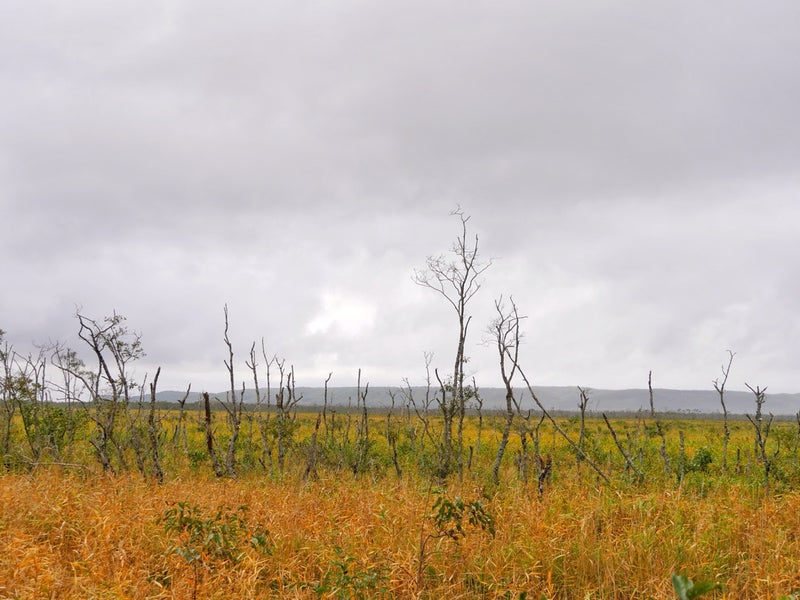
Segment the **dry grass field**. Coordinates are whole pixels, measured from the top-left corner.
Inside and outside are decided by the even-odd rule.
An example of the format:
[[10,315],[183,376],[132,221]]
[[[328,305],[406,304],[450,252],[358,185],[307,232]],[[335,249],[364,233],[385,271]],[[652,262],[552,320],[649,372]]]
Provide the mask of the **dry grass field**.
[[[348,470],[320,469],[319,477],[303,480],[300,460],[280,475],[251,470],[235,478],[215,477],[206,464],[173,466],[161,485],[132,471],[113,476],[101,474],[96,468],[45,465],[0,476],[0,598],[674,598],[671,573],[722,583],[714,598],[783,598],[800,589],[800,499],[784,465],[783,483],[766,494],[756,474],[744,461],[727,475],[714,463],[686,472],[683,477],[657,476],[657,452],[643,463],[649,479],[638,483],[625,474],[618,457],[608,451],[608,467],[617,470],[609,485],[601,481],[550,432],[542,436],[543,451],[553,453],[553,471],[540,496],[535,481],[521,482],[513,463],[513,444],[505,461],[499,486],[487,476],[499,429],[488,423],[483,433],[485,448],[465,475],[439,487],[420,471],[407,468],[399,479],[389,468],[354,474]],[[719,422],[667,422],[671,445],[679,428],[689,449],[705,444],[717,458]],[[745,424],[736,423],[731,447],[754,449]],[[638,426],[633,420],[617,422],[617,429],[632,431]],[[590,420],[586,429],[600,433],[602,421]],[[475,419],[469,419],[470,435],[475,435]],[[376,433],[376,456],[383,452]]]

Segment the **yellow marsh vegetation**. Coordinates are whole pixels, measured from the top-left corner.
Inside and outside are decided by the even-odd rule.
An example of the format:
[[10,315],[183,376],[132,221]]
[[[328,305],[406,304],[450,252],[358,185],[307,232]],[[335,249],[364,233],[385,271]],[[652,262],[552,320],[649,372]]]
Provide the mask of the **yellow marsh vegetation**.
[[[175,458],[161,486],[130,471],[113,478],[93,469],[48,465],[0,476],[0,597],[5,598],[664,598],[674,597],[669,576],[674,572],[724,584],[716,598],[780,598],[800,589],[800,501],[791,467],[791,424],[775,424],[774,440],[786,438],[777,455],[784,459],[771,494],[764,494],[748,422],[733,422],[728,472],[722,472],[718,464],[721,423],[703,421],[665,421],[672,473],[666,475],[657,452],[658,438],[647,438],[648,454],[635,459],[648,476],[643,483],[633,480],[599,420],[586,421],[593,457],[615,473],[610,485],[603,484],[546,424],[540,430],[540,451],[553,457],[553,473],[539,496],[535,476],[523,483],[514,460],[520,442],[512,437],[498,486],[491,484],[490,466],[500,433],[500,419],[485,419],[478,448],[477,419],[468,418],[464,441],[473,448],[473,459],[463,474],[438,487],[405,455],[403,476],[396,477],[386,456],[385,416],[372,416],[375,465],[354,475],[347,467],[320,469],[317,479],[300,477],[307,447],[295,447],[295,459],[282,474],[247,470],[237,479],[215,478],[195,447],[202,448],[202,431],[190,425],[188,458]],[[437,522],[437,498],[479,504],[492,517],[494,534],[465,517],[461,533],[445,535],[447,520]],[[637,436],[647,436],[646,424],[639,419],[611,420],[623,443],[637,449]],[[680,455],[679,431],[683,433],[686,468],[680,479],[675,473]],[[692,461],[701,447],[707,449],[714,460],[702,468]],[[315,420],[302,414],[298,439],[305,439]],[[574,436],[578,424],[574,418],[560,421]],[[176,516],[181,506],[185,511],[180,524]]]

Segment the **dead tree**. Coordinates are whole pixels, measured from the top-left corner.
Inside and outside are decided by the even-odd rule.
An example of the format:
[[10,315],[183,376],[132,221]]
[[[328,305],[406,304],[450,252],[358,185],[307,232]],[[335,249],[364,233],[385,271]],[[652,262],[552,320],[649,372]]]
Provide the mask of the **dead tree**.
[[657,433],[660,438],[661,442],[659,450],[664,465],[665,471],[668,475],[670,472],[670,466],[666,448],[666,439],[660,419],[657,416],[654,406],[654,396],[652,384],[652,371],[649,371],[648,376],[648,385],[650,405],[650,414],[655,423]]
[[280,378],[279,387],[275,397],[276,417],[274,426],[277,449],[278,467],[280,472],[284,471],[286,455],[293,443],[293,438],[296,425],[296,405],[303,398],[296,395],[294,370],[292,365],[287,373],[285,369],[285,359],[276,360]]
[[271,378],[271,366],[277,362],[277,357],[274,355],[268,359],[266,352],[263,338],[262,337],[261,347],[266,369],[266,404],[263,418],[259,414],[259,419],[258,423],[261,442],[261,455],[259,461],[263,468],[273,473],[274,469],[270,431],[271,427],[271,401],[272,397]]
[[[80,427],[81,419],[85,415],[75,410],[79,403],[80,396],[83,391],[82,382],[69,371],[58,368],[58,357],[62,351],[68,354],[74,351],[63,349],[58,342],[47,348],[50,352],[50,364],[57,368],[61,376],[61,381],[49,380],[49,386],[59,395],[58,403],[62,406],[67,418],[68,427],[65,433],[63,445],[65,454],[64,459],[71,462],[73,448],[73,443]],[[70,363],[77,359],[69,359],[65,362]]]
[[[540,415],[536,425],[530,432],[533,442],[533,458],[537,465],[541,466],[541,427],[546,417],[543,411]],[[526,471],[524,480],[527,484],[529,473]],[[530,409],[527,413],[528,420],[530,418]],[[525,449],[524,443],[522,448]],[[541,476],[541,468],[539,473]],[[528,466],[526,463],[526,469]]]
[[[10,469],[12,463],[20,460],[33,465],[38,464],[45,453],[51,449],[53,455],[57,455],[57,450],[51,442],[49,417],[46,405],[46,387],[45,376],[46,360],[42,349],[36,357],[30,354],[24,357],[6,344],[0,350],[0,358],[3,364],[3,372],[0,376],[0,384],[5,417],[2,432],[2,443],[5,466]],[[15,460],[11,456],[11,442],[14,417],[15,413],[19,414],[30,457],[23,457],[20,453],[22,448],[17,448]],[[4,333],[0,330],[0,343]]]
[[318,479],[317,466],[317,459],[318,453],[317,442],[317,438],[322,417],[322,413],[318,413],[313,432],[310,439],[308,455],[305,469],[302,477],[304,481],[310,478],[314,479]]
[[11,469],[11,440],[13,432],[13,426],[17,405],[15,398],[16,388],[16,379],[13,367],[13,347],[3,340],[5,332],[0,329],[0,359],[3,369],[0,391],[0,403],[2,403],[3,414],[2,429],[0,429],[0,450],[6,470]]
[[432,447],[436,448],[439,440],[437,440],[431,428],[429,412],[431,397],[429,391],[425,394],[425,398],[421,402],[421,406],[418,405],[412,387],[407,379],[404,379],[404,387],[400,389],[405,399],[406,405],[413,409],[418,421],[421,423],[421,433],[416,426],[412,426],[409,422],[406,427],[406,433],[412,447],[413,453],[418,457],[423,457],[426,449],[426,440]]
[[[36,354],[21,355],[2,340],[4,332],[0,330],[0,400],[3,408],[3,421],[0,427],[0,453],[4,467],[9,470],[14,464],[24,463],[29,469],[45,464],[56,464],[64,466],[77,466],[64,462],[64,454],[70,453],[79,423],[74,414],[69,396],[73,389],[72,384],[60,389],[57,384],[52,385],[47,376],[48,353],[53,347],[39,347]],[[15,421],[22,426],[28,452],[20,446],[12,447],[12,432]],[[54,391],[61,391],[63,395],[60,402],[56,402],[52,396]]]
[[127,329],[124,317],[115,312],[110,316],[98,321],[76,312],[79,323],[78,336],[89,348],[96,362],[94,368],[88,368],[75,352],[58,346],[52,362],[58,369],[81,382],[83,390],[77,397],[89,418],[95,425],[94,436],[90,441],[104,472],[116,473],[112,458],[112,451],[116,451],[118,465],[121,470],[127,470],[124,446],[117,436],[118,416],[128,410],[131,394],[139,385],[131,379],[129,372],[132,363],[144,356],[140,335]]
[[735,355],[731,350],[727,350],[729,357],[727,366],[723,365],[722,370],[723,375],[722,380],[716,379],[713,382],[714,387],[718,394],[723,412],[723,432],[722,467],[723,471],[727,471],[727,456],[730,437],[730,432],[728,424],[728,413],[725,401],[724,393],[726,384],[728,379],[733,359]]
[[253,435],[254,425],[257,425],[257,421],[261,408],[262,401],[258,378],[258,366],[256,358],[255,346],[255,342],[253,342],[250,349],[249,356],[249,361],[245,360],[245,365],[251,372],[254,384],[255,402],[254,410],[248,412],[246,416],[248,425],[247,440],[247,451],[248,455],[253,456]]
[[[578,403],[580,418],[580,424],[578,446],[585,451],[586,431],[585,416],[589,401],[589,389],[578,386],[579,394],[579,403]],[[581,455],[577,455],[577,459],[578,465],[582,460]]]
[[793,450],[793,457],[795,461],[797,459],[798,451],[798,446],[800,443],[800,411],[794,414],[797,425],[797,429],[795,435]]
[[148,474],[146,463],[147,461],[146,434],[142,421],[142,416],[144,405],[144,388],[145,383],[141,388],[135,410],[132,410],[128,405],[124,411],[124,414],[127,420],[129,438],[128,443],[133,451],[135,463],[138,470],[144,479],[147,480]]
[[[501,377],[505,386],[506,412],[506,417],[492,472],[493,482],[499,485],[499,471],[501,463],[508,441],[513,422],[515,403],[514,392],[512,382],[517,369],[519,351],[520,335],[519,326],[520,318],[513,298],[509,298],[510,308],[506,311],[502,298],[494,302],[497,315],[490,327],[490,331],[496,344],[499,355]],[[508,355],[510,364],[505,363]]]
[[13,350],[7,358],[13,369],[6,377],[7,384],[8,400],[15,405],[19,413],[30,453],[30,460],[25,459],[32,464],[38,464],[47,450],[51,449],[48,433],[48,417],[45,406],[45,396],[46,392],[45,371],[46,361],[42,350],[36,357],[29,354],[24,358]]
[[763,470],[765,491],[769,494],[769,479],[772,465],[771,460],[766,451],[767,444],[773,419],[773,415],[769,413],[769,419],[764,424],[762,409],[765,399],[766,387],[762,389],[758,385],[755,389],[745,382],[746,387],[752,391],[755,397],[756,409],[754,418],[749,415],[745,415],[754,428],[754,445],[755,455],[762,464]]
[[551,478],[552,470],[552,456],[548,454],[545,458],[538,457],[539,467],[539,473],[537,483],[538,494],[541,498],[544,492],[544,484]]
[[523,370],[517,363],[517,370],[525,383],[528,390],[532,398],[544,415],[551,423],[554,429],[573,449],[597,474],[606,484],[610,484],[610,479],[590,457],[577,444],[564,430],[546,409],[536,395],[530,382],[526,376]]
[[644,480],[644,474],[637,468],[629,454],[626,451],[619,440],[617,435],[606,415],[603,412],[602,416],[611,434],[613,440],[619,451],[625,460],[626,465],[626,469],[630,469],[634,474],[637,481],[642,483]]
[[399,427],[391,422],[396,403],[396,393],[390,390],[389,394],[391,402],[386,419],[386,433],[387,443],[391,451],[393,464],[398,481],[402,479],[402,470],[398,460],[397,445],[399,434]]
[[[532,461],[538,461],[539,455],[539,445],[540,441],[539,436],[540,427],[545,417],[543,414],[535,427],[531,427],[531,410],[529,409],[523,413],[521,406],[521,402],[515,396],[514,400],[516,414],[518,418],[518,425],[517,430],[520,440],[520,448],[515,459],[515,465],[517,469],[519,479],[527,485],[530,473],[530,468]],[[528,443],[528,437],[530,437],[533,443],[533,455],[529,454]]]
[[475,403],[475,408],[478,419],[477,433],[476,438],[476,453],[480,455],[483,425],[483,399],[479,392],[475,378],[473,376],[472,383],[472,387],[474,391],[473,399]]
[[159,450],[157,422],[155,416],[156,394],[157,384],[161,369],[159,366],[153,380],[150,384],[150,408],[148,416],[148,430],[153,470],[154,475],[158,483],[163,483],[164,475],[160,460]]
[[190,382],[185,393],[178,401],[179,408],[178,421],[173,432],[172,441],[173,446],[182,448],[184,452],[188,450],[188,437],[186,429],[186,415],[185,406],[191,391],[191,384]]
[[[472,241],[468,240],[467,225],[469,218],[458,207],[452,214],[460,219],[461,231],[452,248],[453,258],[449,260],[442,255],[428,257],[424,271],[415,271],[413,279],[419,285],[439,293],[456,312],[458,327],[457,343],[450,389],[439,380],[443,395],[440,406],[444,422],[442,438],[442,449],[437,474],[440,479],[448,477],[454,470],[453,459],[455,459],[455,469],[463,476],[463,425],[466,401],[464,393],[464,369],[466,361],[465,346],[471,317],[467,313],[468,303],[481,287],[479,278],[491,265],[491,260],[483,262],[479,259],[478,236]],[[457,425],[455,449],[453,441],[453,425]]]
[[204,407],[204,420],[206,443],[207,451],[216,477],[223,477],[225,473],[223,466],[216,451],[215,444],[215,440],[213,430],[212,413],[210,403],[209,393],[204,391],[202,395]]
[[369,435],[369,421],[366,400],[369,389],[368,381],[362,393],[361,387],[361,369],[359,369],[357,379],[357,403],[356,407],[360,412],[360,419],[356,427],[356,436],[353,459],[351,463],[351,468],[353,473],[356,477],[361,473],[367,470],[369,459],[369,454],[371,443]]
[[[405,405],[413,409],[415,414],[422,425],[422,432],[418,433],[416,427],[413,428],[409,425],[407,429],[407,434],[418,456],[423,456],[425,448],[426,439],[436,448],[437,442],[431,429],[430,412],[431,405],[435,397],[431,395],[432,385],[430,370],[433,354],[429,352],[424,352],[424,356],[426,376],[426,383],[424,396],[418,405],[413,392],[412,386],[407,378],[403,379],[404,385],[400,392],[405,396]],[[419,446],[415,445],[419,439]]]
[[327,445],[331,442],[330,437],[331,433],[327,417],[328,409],[329,383],[332,377],[332,372],[330,372],[324,382],[323,395],[323,403],[322,418],[325,429],[325,440]]
[[229,327],[227,303],[224,307],[224,317],[225,323],[223,340],[228,350],[228,359],[223,361],[229,374],[230,392],[226,394],[228,400],[222,403],[228,415],[228,422],[230,434],[225,461],[226,470],[229,477],[236,477],[236,452],[244,405],[244,393],[245,389],[243,384],[241,392],[237,394],[234,376],[234,354],[228,334]]

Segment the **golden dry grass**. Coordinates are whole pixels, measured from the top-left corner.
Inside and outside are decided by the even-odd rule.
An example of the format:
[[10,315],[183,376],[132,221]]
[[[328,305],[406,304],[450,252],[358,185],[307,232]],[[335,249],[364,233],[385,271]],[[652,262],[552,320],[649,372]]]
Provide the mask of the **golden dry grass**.
[[476,482],[454,483],[447,491],[450,497],[479,498],[487,492],[486,505],[495,517],[496,536],[468,527],[464,540],[431,539],[421,582],[416,582],[420,534],[433,533],[431,489],[423,480],[354,480],[352,475],[325,475],[318,481],[305,483],[296,478],[273,480],[253,475],[241,480],[216,480],[198,474],[172,478],[159,487],[135,477],[82,476],[53,467],[26,475],[0,476],[0,598],[192,598],[195,578],[194,568],[179,556],[167,554],[167,548],[181,541],[180,535],[167,532],[160,518],[179,501],[199,506],[210,519],[218,507],[248,506],[247,522],[269,529],[270,554],[260,553],[243,543],[240,561],[208,561],[197,569],[197,598],[375,598],[518,598],[523,591],[530,598],[673,598],[669,576],[675,570],[697,579],[716,579],[725,585],[721,598],[777,598],[800,588],[800,496],[792,493],[765,499],[756,487],[731,483],[710,488],[691,486],[676,489],[610,488],[586,484],[586,478],[557,478],[540,500],[532,489],[513,483],[492,491],[482,490]]

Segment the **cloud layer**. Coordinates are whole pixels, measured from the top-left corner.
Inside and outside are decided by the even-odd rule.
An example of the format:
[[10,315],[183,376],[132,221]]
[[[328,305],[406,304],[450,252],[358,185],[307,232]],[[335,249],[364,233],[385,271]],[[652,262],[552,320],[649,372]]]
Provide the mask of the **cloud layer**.
[[447,252],[458,230],[450,210],[461,204],[487,258],[496,258],[473,305],[470,369],[484,386],[499,381],[492,347],[481,342],[497,296],[513,294],[526,318],[523,361],[538,383],[615,387],[642,386],[650,369],[658,386],[707,388],[730,348],[737,353],[730,385],[741,389],[745,380],[778,391],[797,391],[795,345],[800,336],[800,261],[796,247],[800,224],[799,36],[800,6],[791,1],[704,7],[690,2],[548,2],[471,3],[251,2],[82,3],[68,6],[52,0],[0,8],[0,203],[2,207],[0,325],[20,350],[53,338],[76,344],[75,306],[96,317],[118,310],[143,334],[147,358],[140,371],[163,365],[162,386],[224,388],[222,306],[228,303],[238,361],[256,340],[296,365],[299,383],[316,386],[332,370],[334,384],[350,385],[359,367],[372,383],[391,384],[424,377],[423,351],[432,351],[443,370],[452,362],[456,330],[451,308],[410,279],[428,255]]

